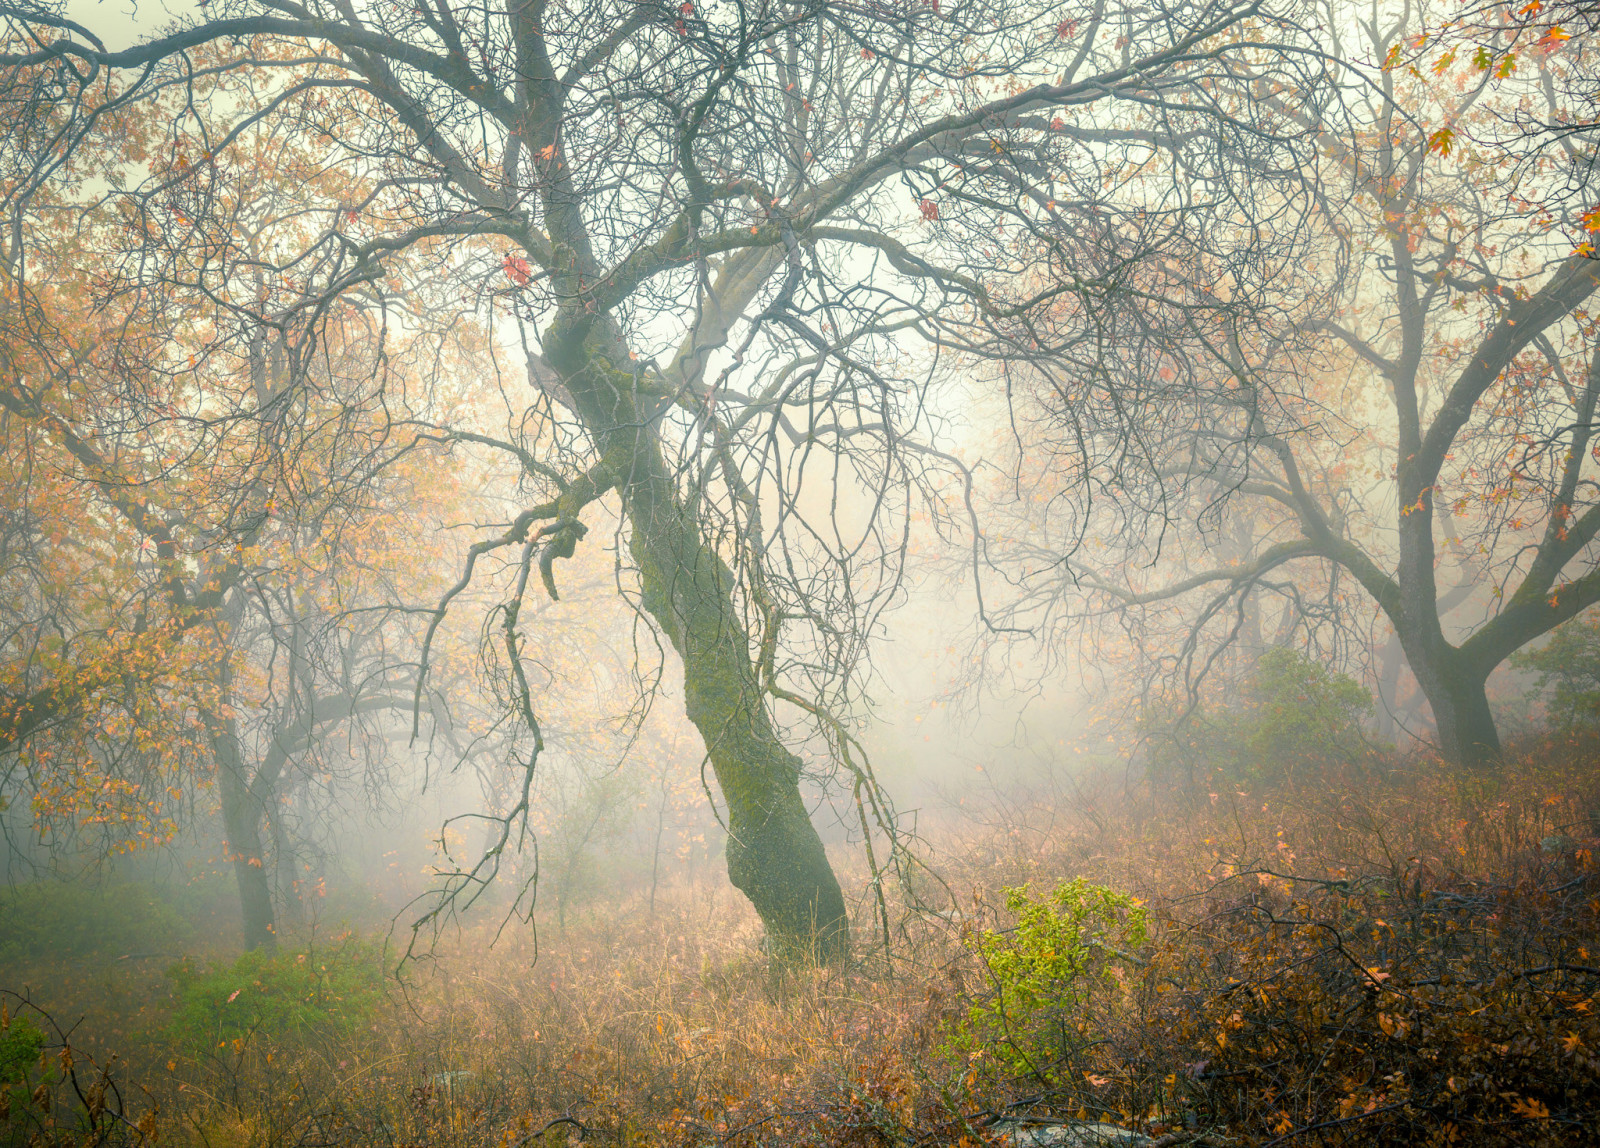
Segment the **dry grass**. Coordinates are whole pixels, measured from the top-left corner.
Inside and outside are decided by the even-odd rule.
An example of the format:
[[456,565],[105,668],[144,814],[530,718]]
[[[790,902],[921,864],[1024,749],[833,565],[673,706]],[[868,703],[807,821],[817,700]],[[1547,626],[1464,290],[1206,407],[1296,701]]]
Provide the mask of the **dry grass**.
[[[1003,1112],[1088,1114],[1171,1136],[1218,1134],[1237,1144],[1558,1144],[1600,1135],[1599,999],[1600,887],[1592,852],[1600,776],[1588,752],[1531,753],[1497,782],[1453,776],[1428,763],[1371,763],[1265,793],[1220,787],[1161,797],[1114,774],[1050,783],[937,829],[935,862],[961,898],[945,918],[905,913],[891,959],[870,952],[849,969],[774,969],[761,954],[756,920],[715,873],[672,890],[651,916],[641,904],[592,908],[561,935],[511,936],[490,949],[487,920],[452,937],[364,1027],[344,1037],[251,1038],[193,1058],[146,1049],[137,1074],[158,1114],[162,1142],[236,1148],[432,1145],[513,1147],[591,1139],[623,1144],[952,1144],[989,1138],[985,1121]],[[962,938],[975,928],[1006,925],[998,891],[1028,881],[1043,886],[1081,875],[1146,899],[1159,926],[1143,965],[1117,967],[1085,1008],[1063,1020],[1060,1061],[1022,1078],[991,1058],[954,1053],[946,1037],[968,1001],[990,989]]]

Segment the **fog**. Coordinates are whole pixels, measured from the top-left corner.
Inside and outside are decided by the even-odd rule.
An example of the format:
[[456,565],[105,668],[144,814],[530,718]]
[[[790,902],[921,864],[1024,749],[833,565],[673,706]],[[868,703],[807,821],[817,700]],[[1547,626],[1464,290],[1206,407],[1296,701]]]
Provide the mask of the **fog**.
[[1563,1145],[1600,1128],[1600,773],[1600,489],[1595,18],[1584,5],[1231,3],[804,2],[203,0],[196,4],[0,1],[0,1134],[7,1144],[285,1148],[569,1145]]

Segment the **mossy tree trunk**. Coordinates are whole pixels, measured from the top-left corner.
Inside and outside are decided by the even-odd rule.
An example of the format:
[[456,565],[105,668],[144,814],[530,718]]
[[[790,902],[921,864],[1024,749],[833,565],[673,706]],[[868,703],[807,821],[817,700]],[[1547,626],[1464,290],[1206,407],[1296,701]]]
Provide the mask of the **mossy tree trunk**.
[[800,762],[777,737],[750,655],[749,638],[734,608],[731,573],[717,555],[702,542],[698,526],[665,482],[651,480],[634,484],[627,492],[631,552],[640,572],[644,606],[661,627],[684,662],[686,713],[701,733],[727,807],[729,835],[726,850],[729,878],[754,904],[776,949],[803,959],[833,961],[848,951],[848,928],[842,893],[800,793]]
[[735,602],[733,573],[705,536],[704,524],[683,500],[663,456],[648,402],[640,403],[631,373],[612,364],[610,347],[622,345],[619,331],[611,323],[600,321],[556,328],[546,342],[546,356],[559,372],[601,450],[607,480],[621,495],[630,530],[629,549],[639,572],[643,606],[664,632],[684,664],[686,713],[700,733],[726,806],[728,833],[726,857],[730,881],[748,897],[765,925],[772,950],[790,959],[832,962],[849,952],[848,920],[841,889],[801,796],[799,759],[785,747],[775,729],[751,652],[751,640]]

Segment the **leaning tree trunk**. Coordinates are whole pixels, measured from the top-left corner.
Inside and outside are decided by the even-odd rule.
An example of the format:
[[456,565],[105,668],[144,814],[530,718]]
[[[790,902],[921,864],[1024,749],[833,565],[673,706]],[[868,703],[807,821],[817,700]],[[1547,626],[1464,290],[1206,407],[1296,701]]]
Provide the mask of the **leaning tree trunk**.
[[[607,480],[622,497],[630,529],[630,550],[639,571],[643,603],[678,653],[684,666],[687,715],[701,734],[728,812],[726,857],[730,881],[748,897],[763,922],[772,949],[786,958],[830,962],[848,955],[849,931],[843,895],[800,792],[800,763],[776,734],[750,651],[749,638],[734,599],[734,580],[729,568],[704,537],[700,518],[683,504],[657,438],[659,397],[639,403],[638,377],[629,364],[624,334],[616,322],[571,309],[546,329],[544,358],[560,377],[579,416],[596,438]],[[571,236],[580,248],[587,242],[574,212],[554,209],[551,233]],[[574,276],[570,288],[581,294],[581,279]]]
[[276,931],[271,893],[260,829],[262,810],[250,783],[234,719],[207,713],[205,718],[217,768],[225,836],[225,850],[234,867],[242,912],[244,946],[247,950],[276,948]]
[[800,762],[778,738],[758,683],[746,631],[733,603],[731,571],[702,538],[698,521],[681,506],[653,442],[641,437],[635,449],[634,481],[623,488],[631,527],[630,549],[640,572],[644,605],[667,635],[684,664],[687,715],[701,733],[728,811],[727,865],[731,882],[753,902],[775,950],[799,959],[834,961],[848,952],[848,924],[842,893],[799,790]]

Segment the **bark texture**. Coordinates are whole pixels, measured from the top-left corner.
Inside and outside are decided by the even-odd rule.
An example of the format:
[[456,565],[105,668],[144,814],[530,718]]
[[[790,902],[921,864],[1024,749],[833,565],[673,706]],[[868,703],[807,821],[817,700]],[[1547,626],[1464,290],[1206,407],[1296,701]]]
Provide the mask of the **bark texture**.
[[559,325],[546,342],[547,357],[560,374],[585,422],[595,433],[609,481],[621,494],[630,529],[630,550],[639,571],[644,608],[663,630],[684,664],[687,715],[701,734],[727,809],[729,837],[725,853],[730,880],[751,902],[764,923],[772,950],[788,959],[832,962],[848,954],[849,930],[843,895],[800,792],[800,761],[783,744],[775,730],[735,599],[733,573],[705,536],[705,524],[681,496],[654,432],[653,403],[638,396],[634,374],[614,364],[606,347],[621,345],[620,332],[610,322],[583,323],[563,331]]
[[677,503],[676,492],[661,478],[635,483],[628,492],[632,553],[640,572],[644,606],[666,634],[684,663],[687,715],[701,733],[728,812],[727,866],[731,882],[749,898],[766,926],[771,944],[786,956],[825,962],[840,958],[848,951],[848,925],[842,893],[800,793],[800,761],[785,748],[773,727],[755,671],[744,626],[735,611],[730,570],[702,540],[696,521]]

